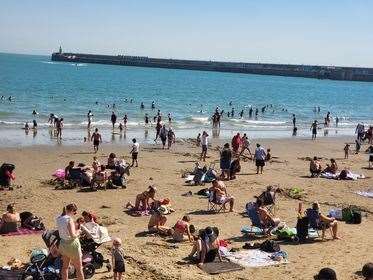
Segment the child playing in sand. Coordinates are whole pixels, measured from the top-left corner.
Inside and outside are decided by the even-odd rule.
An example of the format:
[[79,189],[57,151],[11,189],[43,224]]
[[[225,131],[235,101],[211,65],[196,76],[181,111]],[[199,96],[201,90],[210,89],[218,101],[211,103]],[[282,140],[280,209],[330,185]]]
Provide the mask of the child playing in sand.
[[113,241],[113,246],[111,250],[113,268],[114,276],[114,280],[120,280],[122,279],[122,275],[125,271],[125,256],[123,248],[121,247],[122,243],[121,239],[119,238],[114,238]]
[[344,148],[344,151],[345,157],[343,158],[348,159],[349,156],[350,146],[347,142]]

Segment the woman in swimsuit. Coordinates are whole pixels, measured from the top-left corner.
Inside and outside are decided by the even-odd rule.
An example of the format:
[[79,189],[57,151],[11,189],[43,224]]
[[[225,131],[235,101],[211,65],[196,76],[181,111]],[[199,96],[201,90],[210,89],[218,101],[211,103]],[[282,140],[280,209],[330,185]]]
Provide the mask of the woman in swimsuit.
[[[131,208],[136,211],[146,210],[150,209],[149,199],[151,199],[154,201],[155,196],[156,192],[156,188],[153,186],[149,186],[148,190],[144,192],[137,195],[136,198],[136,199],[134,207],[130,202],[127,203],[126,208]],[[141,203],[141,208],[140,206]]]
[[194,255],[197,254],[197,262],[198,262],[197,266],[201,268],[205,263],[213,262],[217,255],[222,263],[222,258],[219,249],[220,240],[218,239],[219,231],[217,228],[208,227],[202,231],[199,238],[193,247],[192,251],[189,256],[190,258],[194,258]]
[[189,241],[193,243],[193,239],[191,235],[189,221],[190,223],[190,217],[187,215],[182,218],[182,219],[177,221],[174,227],[173,240],[177,242],[181,242],[185,240],[185,235],[187,235]]

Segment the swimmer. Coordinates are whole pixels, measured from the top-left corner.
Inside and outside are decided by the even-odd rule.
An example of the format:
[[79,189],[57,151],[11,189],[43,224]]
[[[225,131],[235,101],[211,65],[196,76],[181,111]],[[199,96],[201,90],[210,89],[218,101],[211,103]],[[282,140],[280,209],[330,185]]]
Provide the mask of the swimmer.
[[140,109],[142,109],[142,111],[145,107],[143,102],[141,102]]
[[126,113],[123,118],[124,126],[126,129],[127,127],[128,117]]
[[172,121],[172,117],[171,113],[168,113],[168,118],[170,124]]
[[38,115],[37,111],[35,110],[33,110],[32,115]]
[[155,109],[155,101],[152,101],[151,108],[151,109]]
[[146,126],[148,126],[149,122],[149,118],[148,114],[145,114],[144,121]]
[[37,124],[36,120],[33,120],[33,129],[37,129]]
[[87,128],[90,129],[92,121],[93,115],[90,109],[87,114],[87,119],[88,123]]

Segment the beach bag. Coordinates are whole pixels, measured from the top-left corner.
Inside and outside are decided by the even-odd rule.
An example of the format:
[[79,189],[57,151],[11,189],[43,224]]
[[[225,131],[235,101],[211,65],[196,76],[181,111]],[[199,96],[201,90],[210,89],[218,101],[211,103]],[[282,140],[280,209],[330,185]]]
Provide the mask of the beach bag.
[[343,208],[342,211],[342,218],[346,223],[355,224],[360,224],[362,220],[362,218],[361,211],[352,206],[348,206],[350,207]]
[[278,239],[283,239],[281,240],[287,239],[291,239],[296,236],[297,233],[295,229],[287,227],[286,228],[278,229],[275,233]]
[[304,217],[302,218],[298,218],[296,227],[297,231],[297,234],[296,234],[299,239],[300,240],[304,240],[307,238],[308,234],[308,229],[309,221],[308,217]]
[[272,253],[281,251],[280,250],[280,245],[274,241],[272,240],[265,240],[260,246],[260,250],[261,250],[265,252]]
[[45,230],[45,227],[41,219],[41,218],[38,217],[30,212],[22,212],[21,214],[20,212],[21,225],[24,229],[25,228],[32,230],[36,230],[40,231],[41,230]]

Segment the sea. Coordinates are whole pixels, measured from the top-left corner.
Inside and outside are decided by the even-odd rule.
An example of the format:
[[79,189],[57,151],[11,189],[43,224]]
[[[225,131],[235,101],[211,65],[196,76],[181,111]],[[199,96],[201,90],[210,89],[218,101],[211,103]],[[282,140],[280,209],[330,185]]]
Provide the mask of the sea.
[[[373,124],[373,83],[323,80],[289,77],[183,70],[75,63],[52,62],[49,56],[38,56],[0,53],[0,97],[0,142],[0,146],[18,146],[56,143],[55,133],[47,121],[51,113],[64,118],[63,138],[61,143],[65,145],[83,143],[85,137],[89,139],[90,133],[87,129],[87,113],[90,109],[94,115],[92,126],[102,132],[104,143],[128,143],[134,136],[144,142],[152,143],[154,139],[154,125],[147,128],[144,124],[144,115],[148,114],[151,121],[160,109],[165,124],[173,128],[177,138],[194,138],[204,130],[209,131],[214,137],[229,138],[238,132],[245,133],[251,138],[275,138],[310,137],[310,125],[316,119],[320,124],[319,137],[353,136],[358,121],[368,126]],[[127,129],[121,134],[117,128],[112,132],[110,118],[113,110],[121,121],[125,113],[128,115]],[[212,131],[211,117],[217,107],[225,112],[222,121],[220,131]],[[27,131],[22,129],[27,121],[31,127],[34,119],[38,124],[38,129]],[[322,124],[328,111],[332,118],[330,126],[325,128]],[[249,107],[260,109],[258,116],[249,117]],[[292,114],[296,115],[297,136],[293,136]],[[172,115],[172,122],[168,123],[168,113]],[[234,116],[226,116],[234,108]],[[339,118],[339,126],[335,125],[336,116]],[[141,101],[145,104],[145,109],[140,108]],[[154,100],[156,109],[152,109],[151,105]],[[262,113],[261,109],[266,106],[266,110]],[[320,106],[320,112],[314,110]],[[34,109],[38,114],[32,115]],[[239,115],[243,109],[242,119]]]

